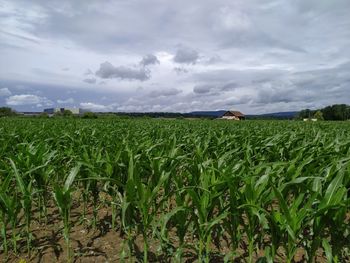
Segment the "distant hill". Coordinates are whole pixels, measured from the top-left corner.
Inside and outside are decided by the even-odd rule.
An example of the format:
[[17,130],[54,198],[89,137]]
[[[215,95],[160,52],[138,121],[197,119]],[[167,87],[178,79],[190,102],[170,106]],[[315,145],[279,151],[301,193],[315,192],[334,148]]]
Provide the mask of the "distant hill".
[[289,112],[279,112],[273,113],[263,114],[259,116],[266,116],[264,115],[269,116],[284,117],[293,117],[297,115],[298,113],[298,111],[293,111]]
[[280,118],[291,119],[295,117],[300,112],[296,111],[293,111],[289,112],[279,112],[271,113],[256,115],[247,115],[247,117],[263,117]]
[[225,110],[220,110],[218,111],[196,111],[187,113],[187,115],[199,116],[208,117],[220,117],[227,111]]

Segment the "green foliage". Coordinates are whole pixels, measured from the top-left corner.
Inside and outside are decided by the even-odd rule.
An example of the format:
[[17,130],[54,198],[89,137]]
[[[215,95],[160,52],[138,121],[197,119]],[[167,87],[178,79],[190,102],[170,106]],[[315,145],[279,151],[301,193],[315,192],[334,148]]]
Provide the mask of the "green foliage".
[[60,111],[55,111],[57,112],[54,112],[53,116],[56,117],[62,117],[63,115],[64,114]]
[[[317,114],[316,118],[320,120],[346,120],[350,119],[350,106],[345,104],[336,104],[334,105],[328,106],[322,109],[321,109],[314,111],[307,109],[303,110],[299,112],[298,117],[300,119],[306,118],[310,118]],[[321,116],[322,113],[322,118]]]
[[316,111],[313,117],[317,119],[318,120],[324,120],[323,115],[324,114],[320,111]]
[[[0,119],[0,224],[1,236],[0,258],[2,253],[23,251],[22,245],[26,243],[29,253],[36,240],[31,231],[32,219],[44,224],[54,217],[62,219],[60,225],[66,244],[67,260],[73,260],[70,246],[73,223],[71,211],[74,207],[74,218],[79,217],[88,229],[94,229],[107,218],[99,218],[101,207],[111,215],[110,229],[103,231],[120,231],[125,242],[121,256],[131,261],[150,261],[150,251],[173,262],[185,262],[189,252],[194,253],[199,262],[215,261],[213,254],[229,262],[294,262],[297,249],[303,249],[307,262],[314,262],[320,255],[330,262],[347,262],[350,240],[349,218],[350,210],[349,194],[350,182],[350,140],[348,134],[350,122],[319,122],[307,124],[290,121],[257,121],[235,122],[141,119],[115,119],[104,118],[88,121],[77,118],[38,119]],[[135,240],[142,238],[143,248],[135,248]],[[46,207],[53,207],[59,216],[46,212]],[[141,249],[143,259],[138,258],[137,249]],[[87,209],[92,210],[92,214],[85,213]],[[258,253],[264,255],[257,260]]]
[[48,113],[44,112],[43,113],[39,113],[41,114],[37,117],[42,118],[49,118],[49,117]]
[[310,118],[312,117],[314,113],[310,109],[306,109],[301,111],[300,111],[298,115],[298,117],[299,119]]
[[328,106],[323,109],[322,110],[323,115],[325,120],[346,120],[350,118],[350,106],[343,104],[335,104],[337,105]]
[[65,109],[62,114],[64,117],[72,117],[73,115],[73,113],[69,110]]
[[0,117],[2,117],[15,116],[16,114],[17,113],[10,108],[8,107],[0,107]]
[[98,117],[96,113],[90,112],[85,112],[82,117],[82,118],[87,119],[96,119]]

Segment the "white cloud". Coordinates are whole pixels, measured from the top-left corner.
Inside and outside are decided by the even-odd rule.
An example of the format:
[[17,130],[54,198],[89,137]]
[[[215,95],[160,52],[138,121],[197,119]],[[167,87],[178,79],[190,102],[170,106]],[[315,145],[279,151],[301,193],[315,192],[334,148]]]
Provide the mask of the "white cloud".
[[80,103],[80,105],[81,108],[93,111],[111,111],[113,108],[113,106],[109,105],[95,104],[97,103],[87,102]]
[[251,27],[251,22],[247,14],[238,8],[236,7],[230,7],[226,6],[221,8],[220,7],[219,13],[217,17],[219,21],[218,22],[218,26],[225,30],[230,31],[242,31],[247,30]]
[[0,91],[0,97],[4,97],[9,96],[12,94],[10,90],[7,88],[1,88]]
[[20,95],[15,95],[11,96],[6,99],[6,104],[10,106],[16,106],[31,105],[35,105],[39,104],[40,105],[44,105],[48,106],[52,105],[52,102],[48,99],[46,97],[42,97],[35,95],[27,94],[24,94]]
[[74,103],[74,99],[73,98],[69,98],[65,100],[62,100],[58,99],[57,102],[59,104],[73,104]]

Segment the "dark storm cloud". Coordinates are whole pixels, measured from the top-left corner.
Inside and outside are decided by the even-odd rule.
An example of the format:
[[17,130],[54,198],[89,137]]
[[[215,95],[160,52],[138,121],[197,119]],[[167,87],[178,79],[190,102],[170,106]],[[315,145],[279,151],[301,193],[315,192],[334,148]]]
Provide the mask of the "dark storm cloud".
[[184,47],[180,47],[176,52],[175,56],[174,57],[174,61],[177,63],[191,64],[195,64],[199,58],[199,53],[195,50],[190,48]]
[[144,66],[157,64],[161,64],[160,63],[158,59],[155,55],[151,54],[147,54],[149,55],[145,55],[140,62],[141,65]]
[[123,66],[118,66],[116,67],[112,65],[112,64],[108,62],[105,62],[101,64],[100,65],[99,71],[98,69],[95,74],[99,77],[105,79],[109,79],[113,78],[131,80],[147,81],[150,77],[150,71],[144,68],[131,68]]

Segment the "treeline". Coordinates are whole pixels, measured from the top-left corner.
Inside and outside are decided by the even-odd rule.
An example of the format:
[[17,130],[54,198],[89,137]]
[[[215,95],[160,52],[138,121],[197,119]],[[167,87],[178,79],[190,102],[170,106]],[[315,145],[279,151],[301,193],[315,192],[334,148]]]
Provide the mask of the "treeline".
[[350,106],[345,104],[336,104],[334,105],[328,106],[324,108],[315,110],[305,109],[299,112],[298,117],[299,119],[310,118],[314,118],[328,120],[346,120],[350,119]]
[[[215,119],[217,116],[206,116],[198,114],[186,113],[162,112],[97,112],[99,113],[91,112],[85,112],[80,115],[75,115],[69,110],[65,110],[62,112],[56,112],[49,116],[57,117],[65,117],[88,118],[111,118],[116,117],[125,119],[130,118],[175,118],[179,119],[186,118],[196,118]],[[8,107],[0,107],[0,117],[19,116],[27,117],[31,117],[48,118],[49,114],[44,112],[40,113],[36,112],[27,112],[27,114],[19,113],[15,111]]]
[[18,114],[10,108],[8,107],[0,107],[0,117],[10,116],[14,116]]

